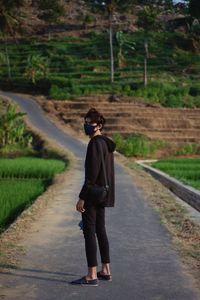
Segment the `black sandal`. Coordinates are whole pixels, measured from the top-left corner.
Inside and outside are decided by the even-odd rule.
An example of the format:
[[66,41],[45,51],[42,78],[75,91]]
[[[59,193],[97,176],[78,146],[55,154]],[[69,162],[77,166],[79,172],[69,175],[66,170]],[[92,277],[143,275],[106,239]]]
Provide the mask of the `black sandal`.
[[101,272],[97,272],[97,275],[98,279],[102,280],[111,281],[112,281],[112,275],[107,275],[109,274],[105,275],[107,274],[101,274]]
[[74,285],[80,285],[84,286],[82,285],[93,286],[98,286],[98,279],[91,280],[87,280],[86,277],[82,277],[82,278],[69,282]]

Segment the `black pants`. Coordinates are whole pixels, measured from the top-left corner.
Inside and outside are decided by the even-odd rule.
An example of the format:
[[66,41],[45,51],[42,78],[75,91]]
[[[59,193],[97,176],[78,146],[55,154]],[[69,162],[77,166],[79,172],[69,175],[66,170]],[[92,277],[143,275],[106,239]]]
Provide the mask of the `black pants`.
[[105,225],[105,207],[96,206],[90,205],[85,205],[85,211],[82,215],[83,225],[83,232],[85,240],[85,245],[86,255],[88,267],[93,267],[98,265],[97,258],[97,248],[96,237],[97,237],[102,263],[110,263],[109,248],[109,244],[106,232]]

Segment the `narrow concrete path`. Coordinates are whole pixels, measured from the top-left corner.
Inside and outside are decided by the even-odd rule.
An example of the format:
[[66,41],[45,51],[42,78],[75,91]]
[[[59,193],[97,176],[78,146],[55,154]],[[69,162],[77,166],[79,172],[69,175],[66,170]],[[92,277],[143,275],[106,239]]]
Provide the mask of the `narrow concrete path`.
[[30,235],[23,243],[27,250],[25,255],[21,257],[21,264],[19,269],[0,273],[0,299],[30,300],[35,299],[40,300],[81,299],[150,300],[196,300],[200,299],[198,292],[193,288],[190,276],[185,273],[178,256],[172,248],[171,240],[169,234],[161,224],[158,216],[144,199],[142,194],[133,183],[131,178],[122,167],[116,164],[116,208],[108,208],[106,212],[107,227],[111,250],[113,282],[101,282],[96,288],[71,286],[68,282],[73,279],[85,275],[86,265],[83,236],[77,225],[80,216],[74,209],[79,190],[82,184],[84,174],[83,163],[86,147],[80,142],[62,132],[51,123],[47,119],[34,101],[23,99],[19,96],[5,93],[20,105],[31,117],[33,124],[73,152],[79,160],[75,168],[58,189],[54,196],[54,200],[43,215],[33,227]]

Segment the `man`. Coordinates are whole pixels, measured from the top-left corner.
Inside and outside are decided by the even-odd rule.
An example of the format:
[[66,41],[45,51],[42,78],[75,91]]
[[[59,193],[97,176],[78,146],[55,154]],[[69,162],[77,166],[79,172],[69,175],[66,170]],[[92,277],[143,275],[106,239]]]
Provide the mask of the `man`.
[[[71,283],[92,286],[98,286],[98,279],[111,281],[112,279],[110,268],[110,263],[109,244],[106,232],[105,223],[105,207],[114,207],[114,158],[113,153],[116,146],[112,140],[102,134],[101,132],[105,123],[104,117],[95,109],[91,108],[87,113],[84,118],[85,123],[84,124],[85,133],[91,138],[87,148],[87,152],[85,162],[85,181],[83,186],[79,195],[79,199],[76,205],[76,209],[82,214],[83,230],[85,241],[85,246],[88,269],[88,274],[80,279],[72,281]],[[105,163],[105,167],[109,189],[103,204],[96,203],[95,200],[88,196],[88,186],[96,185],[101,186],[105,186],[105,178],[102,165],[102,159],[100,151],[99,143],[101,143],[101,147]],[[97,237],[101,258],[102,266],[101,271],[97,272],[97,250],[96,237]]]

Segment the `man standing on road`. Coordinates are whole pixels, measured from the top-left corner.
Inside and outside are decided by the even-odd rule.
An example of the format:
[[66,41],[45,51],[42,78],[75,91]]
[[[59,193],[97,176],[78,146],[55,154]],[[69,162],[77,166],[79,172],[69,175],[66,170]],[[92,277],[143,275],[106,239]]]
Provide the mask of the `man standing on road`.
[[[98,279],[110,281],[112,280],[110,269],[110,263],[109,244],[106,232],[105,223],[105,207],[114,207],[114,158],[113,153],[116,146],[112,140],[102,134],[101,132],[105,123],[104,117],[95,109],[91,108],[84,117],[84,128],[85,132],[90,138],[89,144],[88,144],[85,162],[85,181],[80,193],[76,208],[82,215],[83,232],[85,240],[85,247],[88,269],[88,274],[80,279],[72,281],[71,284],[76,284],[92,286],[98,286]],[[99,204],[95,200],[88,196],[88,186],[105,186],[105,171],[106,173],[109,189],[103,203]],[[97,237],[101,258],[102,266],[101,270],[97,273],[97,248],[96,237]],[[102,157],[102,153],[105,164],[105,168],[103,171]]]

